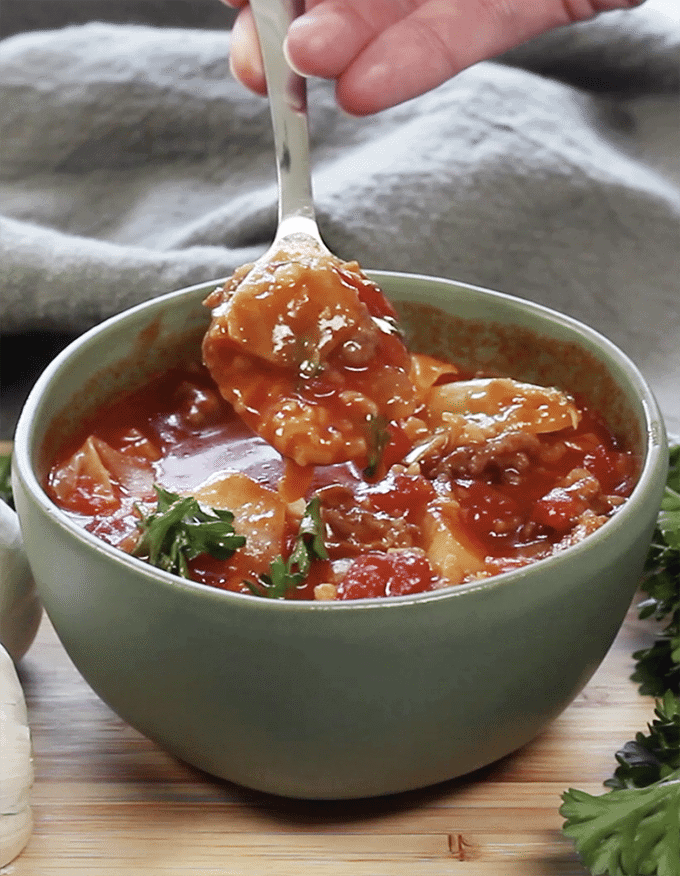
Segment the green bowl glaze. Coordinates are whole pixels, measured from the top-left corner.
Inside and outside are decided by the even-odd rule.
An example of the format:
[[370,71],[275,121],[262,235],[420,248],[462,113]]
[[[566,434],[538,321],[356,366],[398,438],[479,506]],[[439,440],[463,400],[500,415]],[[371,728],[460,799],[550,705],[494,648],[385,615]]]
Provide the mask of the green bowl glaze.
[[16,433],[14,484],[26,549],[45,609],[73,662],[93,689],[116,713],[164,749],[211,774],[266,792],[300,798],[357,798],[414,789],[467,773],[510,753],[531,740],[574,699],[605,656],[633,598],[653,529],[666,477],[667,447],[663,424],[654,397],[635,366],[605,338],[570,318],[523,300],[439,278],[371,272],[400,311],[414,350],[449,354],[454,361],[578,391],[601,410],[613,430],[640,458],[640,479],[629,501],[602,529],[560,555],[487,580],[420,595],[333,603],[264,600],[181,580],[119,552],[78,528],[48,499],[42,487],[50,451],[86,415],[124,389],[133,387],[159,366],[194,354],[209,315],[199,302],[216,283],[189,288],[139,305],[89,331],[60,354],[39,379],[23,410]]

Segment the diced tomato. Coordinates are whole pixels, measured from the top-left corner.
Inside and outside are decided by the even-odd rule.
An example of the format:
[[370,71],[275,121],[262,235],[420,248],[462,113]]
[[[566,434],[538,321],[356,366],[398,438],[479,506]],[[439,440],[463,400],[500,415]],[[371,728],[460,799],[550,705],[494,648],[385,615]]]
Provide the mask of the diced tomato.
[[484,481],[459,481],[457,483],[457,492],[461,500],[463,520],[475,533],[482,536],[495,535],[505,535],[512,531],[516,530],[522,519],[521,507],[516,500],[491,484]]
[[396,463],[401,462],[406,454],[411,448],[412,444],[402,428],[396,422],[389,422],[386,428],[389,434],[389,439],[383,451],[382,465],[385,471],[389,471],[390,467]]
[[385,479],[380,484],[380,488],[368,493],[368,500],[374,509],[385,513],[392,517],[405,517],[411,520],[436,494],[431,482],[421,475],[415,475],[397,474],[396,476]]
[[574,526],[576,520],[587,507],[587,502],[568,488],[556,487],[535,503],[532,515],[533,520],[558,532],[565,532]]
[[600,483],[604,493],[617,493],[621,495],[628,495],[632,487],[634,470],[631,454],[611,450],[603,444],[598,444],[584,456],[583,466],[597,478]]
[[247,593],[251,592],[239,577],[234,581],[234,564],[227,560],[221,560],[204,553],[188,561],[188,565],[191,575],[191,579],[197,582],[222,589],[233,590]]
[[338,586],[337,599],[356,599],[394,595],[403,595],[421,592],[432,589],[436,576],[426,557],[419,552],[405,550],[388,553],[371,552],[358,557],[353,563]]

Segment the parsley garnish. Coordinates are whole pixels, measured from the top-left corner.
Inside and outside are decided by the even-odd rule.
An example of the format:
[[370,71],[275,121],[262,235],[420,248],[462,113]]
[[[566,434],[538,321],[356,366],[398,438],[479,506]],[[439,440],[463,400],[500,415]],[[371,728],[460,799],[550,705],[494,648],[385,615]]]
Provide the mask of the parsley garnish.
[[132,553],[153,565],[167,571],[189,579],[188,561],[202,554],[208,554],[220,560],[228,559],[237,549],[245,544],[245,537],[235,534],[233,527],[233,514],[229,511],[217,509],[206,510],[201,507],[195,498],[181,496],[154,485],[157,496],[157,509],[146,516],[138,507],[141,519],[138,525],[141,531],[141,536]]
[[13,495],[11,483],[11,454],[4,454],[0,456],[0,499],[14,509]]
[[310,571],[312,560],[316,558],[324,560],[329,558],[323,540],[323,525],[320,514],[320,500],[317,495],[307,503],[292,550],[286,561],[280,554],[271,562],[269,573],[260,574],[258,583],[245,582],[253,594],[271,598],[284,598],[289,590],[294,589],[304,583]]
[[367,420],[368,438],[368,453],[367,464],[363,471],[364,477],[370,478],[375,475],[382,460],[384,450],[390,440],[390,433],[388,427],[388,423],[385,417],[381,415],[370,415]]
[[640,693],[662,696],[667,688],[680,695],[680,444],[671,450],[668,479],[651,547],[648,555],[641,588],[649,596],[638,607],[640,619],[650,617],[667,624],[650,648],[637,651],[632,655],[638,662],[632,679],[640,683]]
[[680,876],[680,446],[676,446],[670,452],[668,480],[641,586],[648,597],[637,606],[640,618],[653,618],[666,624],[651,647],[634,653],[637,664],[632,679],[640,683],[639,693],[657,695],[654,721],[648,725],[649,735],[639,733],[616,754],[618,764],[613,777],[604,783],[613,790],[599,797],[572,788],[564,793],[560,812],[565,818],[564,833],[572,838],[585,864],[595,876]]
[[564,802],[560,811],[567,820],[564,829],[565,834],[573,839],[582,858],[593,874],[609,874],[613,876],[678,876],[680,857],[680,770],[676,770],[663,780],[643,788],[615,790],[600,796],[594,796],[579,790],[569,790],[563,796]]
[[656,718],[648,726],[649,734],[637,733],[634,741],[628,742],[615,755],[619,764],[612,778],[605,782],[606,786],[615,789],[646,787],[664,779],[680,768],[680,699],[670,691],[666,691],[665,695],[656,702],[655,714]]

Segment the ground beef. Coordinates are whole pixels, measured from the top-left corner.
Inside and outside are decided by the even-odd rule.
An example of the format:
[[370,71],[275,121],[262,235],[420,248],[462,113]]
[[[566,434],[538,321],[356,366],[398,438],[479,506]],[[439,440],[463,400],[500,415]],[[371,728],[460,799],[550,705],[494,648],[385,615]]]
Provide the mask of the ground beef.
[[526,432],[519,431],[500,435],[482,444],[471,444],[459,447],[442,457],[421,460],[421,469],[424,475],[430,479],[444,476],[450,479],[467,476],[476,478],[492,468],[500,481],[516,482],[532,463],[539,453],[541,444],[537,436]]
[[385,551],[390,549],[411,547],[418,543],[419,536],[418,527],[401,517],[392,517],[383,513],[378,513],[364,501],[360,500],[350,488],[340,485],[332,485],[319,490],[318,494],[321,502],[321,516],[326,529],[325,543],[330,559],[353,556],[376,550]]

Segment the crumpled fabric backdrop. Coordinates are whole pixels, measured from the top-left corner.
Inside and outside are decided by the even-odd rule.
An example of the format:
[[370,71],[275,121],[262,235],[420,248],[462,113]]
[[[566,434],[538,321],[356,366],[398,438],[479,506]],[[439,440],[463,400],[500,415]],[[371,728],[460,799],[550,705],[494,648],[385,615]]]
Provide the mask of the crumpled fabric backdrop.
[[[678,121],[680,21],[645,6],[553,32],[491,62],[480,63],[430,93],[371,118],[355,119],[337,110],[329,83],[309,83],[315,197],[323,233],[332,250],[369,268],[422,272],[494,288],[558,308],[594,326],[627,351],[652,383],[673,432],[680,432],[680,128]],[[137,302],[194,283],[223,277],[264,251],[276,228],[276,191],[272,140],[267,101],[247,93],[228,73],[228,32],[95,24],[15,36],[0,42],[0,282],[3,332],[80,331]]]

